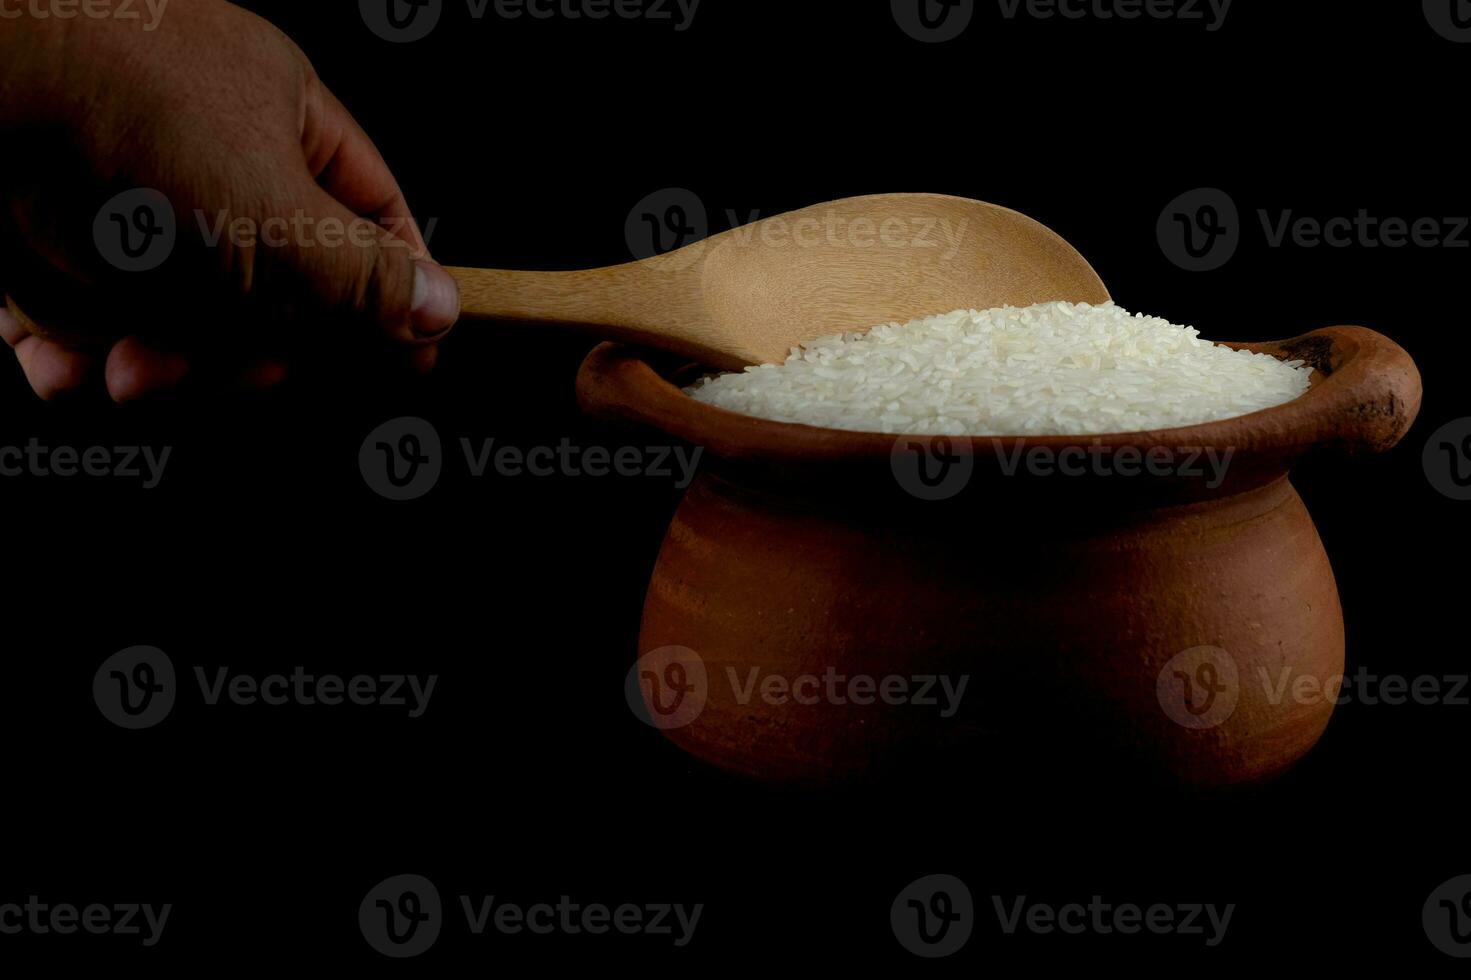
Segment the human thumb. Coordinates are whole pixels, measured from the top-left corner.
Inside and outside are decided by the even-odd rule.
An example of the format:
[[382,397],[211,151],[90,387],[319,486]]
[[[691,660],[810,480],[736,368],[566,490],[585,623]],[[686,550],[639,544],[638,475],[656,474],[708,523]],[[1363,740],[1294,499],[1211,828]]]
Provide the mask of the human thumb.
[[284,249],[271,254],[268,290],[283,290],[280,302],[353,331],[375,332],[396,342],[418,346],[439,339],[459,316],[460,298],[456,281],[415,243],[417,231],[402,237],[373,220],[355,215],[314,183],[303,193],[305,217],[298,222],[302,231],[289,237]]

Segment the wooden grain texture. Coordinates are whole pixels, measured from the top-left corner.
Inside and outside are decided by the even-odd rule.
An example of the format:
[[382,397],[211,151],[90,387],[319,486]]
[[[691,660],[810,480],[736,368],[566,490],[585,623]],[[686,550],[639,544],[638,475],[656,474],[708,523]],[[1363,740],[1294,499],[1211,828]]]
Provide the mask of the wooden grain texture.
[[821,336],[965,308],[979,309],[1060,300],[1099,303],[1110,297],[1097,275],[1077,251],[1046,227],[1015,211],[977,201],[936,194],[884,194],[840,200],[761,220],[648,260],[588,271],[539,273],[455,268],[466,318],[574,325],[606,337],[675,352],[723,369],[784,360],[792,346]]

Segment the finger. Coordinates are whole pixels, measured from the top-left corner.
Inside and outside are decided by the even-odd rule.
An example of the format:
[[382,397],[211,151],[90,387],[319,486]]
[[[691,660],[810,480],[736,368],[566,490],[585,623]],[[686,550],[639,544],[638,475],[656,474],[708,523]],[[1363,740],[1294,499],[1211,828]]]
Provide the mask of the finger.
[[260,359],[244,364],[236,374],[236,382],[239,387],[251,390],[263,390],[276,387],[285,381],[289,373],[287,363],[278,359]]
[[308,86],[303,139],[303,148],[310,172],[323,189],[355,214],[375,219],[390,233],[411,245],[415,259],[428,257],[428,249],[397,182],[372,140],[330,90],[317,79]]
[[184,388],[196,376],[206,384],[216,383],[235,390],[264,390],[281,385],[288,375],[288,362],[276,357],[241,358],[228,355],[221,359],[204,358],[158,347],[137,337],[128,337],[116,344],[109,355],[105,373],[109,395],[118,403],[131,402]]
[[410,363],[412,368],[419,373],[426,374],[431,373],[437,362],[439,351],[438,346],[430,346],[413,350],[410,355]]
[[54,342],[32,335],[21,339],[14,347],[15,354],[29,383],[38,397],[48,401],[83,387],[96,366],[96,357],[90,353],[67,349]]
[[125,403],[176,389],[190,372],[191,364],[187,355],[153,346],[135,336],[128,336],[114,344],[107,357],[104,374],[108,394],[115,402]]
[[13,348],[30,335],[23,325],[6,309],[0,306],[0,336],[9,346]]
[[314,215],[348,221],[353,217],[373,219],[377,227],[373,247],[363,247],[354,235],[352,249],[314,249],[315,254],[301,256],[316,279],[320,299],[330,308],[348,307],[351,314],[375,320],[380,331],[403,342],[420,343],[440,337],[459,316],[459,293],[452,278],[428,258],[427,247],[398,184],[376,146],[328,88],[313,76],[307,87],[302,136],[303,153],[315,193],[301,192]]
[[296,194],[299,207],[325,230],[329,222],[350,230],[330,243],[291,239],[283,247],[258,251],[256,260],[265,278],[259,286],[276,293],[271,298],[277,305],[312,314],[328,323],[344,323],[371,330],[400,343],[416,345],[435,342],[452,326],[459,313],[459,290],[451,275],[429,259],[414,260],[410,246],[373,223],[354,214],[303,173]]

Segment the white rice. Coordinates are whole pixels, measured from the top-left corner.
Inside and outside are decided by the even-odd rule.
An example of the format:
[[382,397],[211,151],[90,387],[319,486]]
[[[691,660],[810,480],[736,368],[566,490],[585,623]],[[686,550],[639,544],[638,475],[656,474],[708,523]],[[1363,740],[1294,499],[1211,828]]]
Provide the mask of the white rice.
[[1111,302],[1099,305],[1052,302],[1021,308],[965,310],[823,338],[794,347],[786,363],[761,365],[699,381],[686,391],[698,400],[748,415],[825,427],[875,432],[962,435],[1098,434],[1175,427],[1235,417],[1292,400],[1307,391],[1311,371],[1300,361],[1283,362],[1269,355],[1238,351],[1200,339],[1196,329],[1125,311]]

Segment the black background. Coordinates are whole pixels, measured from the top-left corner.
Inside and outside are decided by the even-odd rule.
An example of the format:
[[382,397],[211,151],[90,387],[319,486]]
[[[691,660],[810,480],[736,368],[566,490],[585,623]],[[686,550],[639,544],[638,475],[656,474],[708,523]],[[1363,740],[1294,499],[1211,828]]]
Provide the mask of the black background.
[[[577,413],[572,380],[590,341],[536,329],[469,324],[453,335],[431,380],[373,387],[299,381],[272,395],[130,409],[36,404],[16,366],[0,366],[0,444],[172,445],[169,475],[155,491],[111,480],[5,479],[9,622],[2,719],[6,826],[1,900],[173,902],[171,922],[156,949],[116,936],[6,938],[0,958],[94,956],[227,971],[273,965],[362,970],[519,970],[531,965],[730,970],[856,967],[970,971],[1067,964],[1192,970],[1379,964],[1453,970],[1420,928],[1421,903],[1442,880],[1471,871],[1461,806],[1467,706],[1345,705],[1308,759],[1267,789],[1210,798],[1078,791],[1038,771],[1033,786],[997,784],[980,761],[931,787],[821,795],[764,789],[696,767],[628,712],[621,683],[636,653],[641,596],[679,491],[659,478],[469,478],[455,459],[427,498],[392,504],[363,484],[356,453],[367,432],[397,415],[428,418],[451,449],[461,436],[521,446],[616,443]],[[703,2],[689,31],[653,21],[472,20],[456,1],[429,40],[390,46],[366,30],[354,4],[251,4],[293,36],[384,151],[444,263],[560,270],[628,261],[623,222],[644,195],[673,186],[696,192],[722,231],[726,212],[766,215],[852,194],[922,189],[984,199],[1029,213],[1077,245],[1122,305],[1198,326],[1209,339],[1276,339],[1334,323],[1366,323],[1414,354],[1427,390],[1420,420],[1397,451],[1373,460],[1310,459],[1294,475],[1334,563],[1346,615],[1349,668],[1410,677],[1463,674],[1464,511],[1427,482],[1420,451],[1436,427],[1467,414],[1460,376],[1468,345],[1461,295],[1471,249],[1269,247],[1255,213],[1416,218],[1468,215],[1461,106],[1471,49],[1432,32],[1419,5],[1237,2],[1219,32],[1197,22],[1004,19],[986,2],[960,40],[926,46],[899,31],[886,3]],[[188,698],[156,729],[128,733],[106,722],[89,696],[93,672],[113,650],[154,643],[181,668],[441,675],[424,718],[359,708],[205,708]],[[356,927],[357,902],[383,877],[426,874],[445,896],[493,894],[508,901],[703,902],[707,908],[689,948],[658,937],[467,936],[453,924],[422,959],[394,964],[368,949]],[[1001,936],[989,908],[992,894],[1053,901],[1237,903],[1225,944],[1208,950],[1198,936]],[[981,907],[977,935],[952,959],[925,963],[902,950],[888,927],[889,902],[912,879],[940,871],[964,878]],[[1154,224],[1169,200],[1198,186],[1226,189],[1243,212],[1244,243],[1224,269],[1190,274],[1166,260]],[[1004,560],[976,540],[976,561]]]

